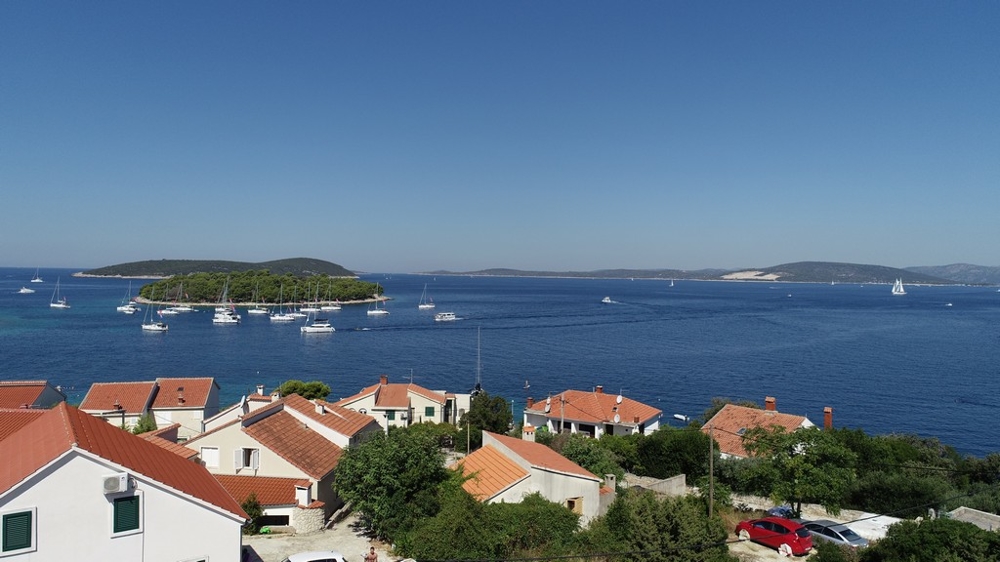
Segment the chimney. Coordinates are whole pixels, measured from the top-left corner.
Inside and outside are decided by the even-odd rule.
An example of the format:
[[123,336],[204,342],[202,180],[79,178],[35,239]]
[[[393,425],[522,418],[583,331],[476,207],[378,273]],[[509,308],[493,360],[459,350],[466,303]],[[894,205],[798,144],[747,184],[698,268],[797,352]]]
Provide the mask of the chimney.
[[183,405],[185,402],[183,392],[179,392],[178,395],[177,399],[178,405]]
[[529,425],[525,425],[522,430],[522,440],[529,442],[535,442],[536,435],[534,426]]
[[532,397],[528,397],[527,400],[526,405],[526,409],[529,409],[533,407],[534,401]]
[[595,393],[599,394],[603,394],[603,386],[601,385],[597,385],[595,391]]
[[276,391],[270,395],[272,403],[273,402],[277,402],[280,398],[280,394]]
[[263,396],[264,391],[264,387],[265,388],[263,384],[259,384],[256,386],[257,394]]
[[638,415],[635,415],[633,418],[633,422],[637,424],[639,423],[640,419]]
[[380,385],[387,385],[388,383],[388,379],[387,375],[383,374],[384,375],[380,375]]
[[824,413],[824,429],[828,430],[833,429],[833,411],[832,407],[825,407],[823,411]]
[[605,474],[604,481],[604,485],[612,490],[616,490],[617,480],[615,474]]
[[768,396],[765,399],[765,411],[776,411],[776,400],[774,397]]
[[317,414],[322,415],[326,412],[324,407],[321,403],[317,402],[315,404],[315,410]]

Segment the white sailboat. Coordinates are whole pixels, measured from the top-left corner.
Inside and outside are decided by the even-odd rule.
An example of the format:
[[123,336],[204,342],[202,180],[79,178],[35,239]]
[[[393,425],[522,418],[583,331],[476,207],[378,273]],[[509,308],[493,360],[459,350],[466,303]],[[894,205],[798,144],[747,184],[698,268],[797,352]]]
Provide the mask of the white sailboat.
[[[152,315],[152,306],[151,304],[147,304],[146,310],[141,328],[145,332],[166,332],[168,329],[168,325],[164,322],[155,320]],[[150,303],[154,300],[154,293],[150,292]]]
[[321,305],[320,308],[321,311],[338,311],[342,309],[341,305],[338,300],[330,301],[330,293],[332,290],[332,279],[329,284],[326,296],[326,304]]
[[283,310],[283,283],[279,288],[279,303],[277,311],[270,314],[269,317],[272,322],[287,322],[294,321],[295,317],[285,313]]
[[255,303],[253,307],[247,310],[248,314],[256,315],[260,315],[267,314],[268,310],[260,305],[261,300],[260,298],[259,285],[259,281],[258,281],[255,288],[254,294],[252,299]]
[[117,308],[117,311],[127,314],[133,314],[141,310],[141,309],[136,303],[132,301],[131,294],[131,281],[129,281],[128,291]]
[[39,270],[40,269],[36,268],[36,272],[34,276],[31,280],[30,282],[35,283],[42,283],[43,279],[39,277]]
[[906,292],[902,283],[901,278],[897,278],[892,288],[892,295],[897,296],[906,295]]
[[213,324],[220,325],[231,325],[240,323],[241,317],[235,310],[235,306],[229,301],[228,292],[228,277],[223,288],[222,296],[220,300],[221,304],[215,308],[215,313],[212,320]]
[[300,327],[300,331],[303,333],[332,333],[336,331],[327,318],[315,318],[311,323],[307,321],[306,325]]
[[60,281],[58,277],[50,303],[50,307],[53,308],[66,309],[71,308],[67,301],[66,297],[60,294]]
[[367,314],[370,316],[376,316],[387,315],[390,313],[384,307],[384,302],[381,308],[379,305],[382,301],[379,297],[379,290],[380,286],[377,284],[375,295],[374,293],[375,301],[372,306],[368,309]]
[[434,309],[435,305],[432,298],[428,297],[427,292],[427,286],[425,283],[423,290],[418,306],[418,309]]

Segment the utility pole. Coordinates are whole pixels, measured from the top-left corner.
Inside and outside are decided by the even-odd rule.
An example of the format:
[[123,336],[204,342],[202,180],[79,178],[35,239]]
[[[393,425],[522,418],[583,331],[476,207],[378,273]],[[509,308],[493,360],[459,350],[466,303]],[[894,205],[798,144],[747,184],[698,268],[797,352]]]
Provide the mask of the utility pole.
[[709,497],[708,514],[710,520],[713,516],[714,498],[714,426],[710,425],[709,430],[710,441],[709,448]]

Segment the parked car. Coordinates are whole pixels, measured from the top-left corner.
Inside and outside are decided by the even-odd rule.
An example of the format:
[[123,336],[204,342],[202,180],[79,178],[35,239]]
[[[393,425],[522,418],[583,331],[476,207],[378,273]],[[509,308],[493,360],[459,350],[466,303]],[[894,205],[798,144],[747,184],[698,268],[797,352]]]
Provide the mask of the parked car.
[[789,505],[782,505],[773,507],[767,510],[767,515],[772,516],[786,518],[792,518],[794,514],[793,508]]
[[293,554],[285,558],[282,562],[346,562],[346,560],[339,552],[333,551],[311,551]]
[[738,524],[735,531],[740,540],[749,540],[776,549],[781,555],[806,555],[812,548],[812,541],[810,532],[802,525],[789,519],[771,516],[760,519],[743,521]]
[[814,521],[808,521],[803,523],[804,527],[811,533],[813,537],[828,541],[853,548],[868,547],[868,540],[862,537],[845,525],[828,520],[816,520]]

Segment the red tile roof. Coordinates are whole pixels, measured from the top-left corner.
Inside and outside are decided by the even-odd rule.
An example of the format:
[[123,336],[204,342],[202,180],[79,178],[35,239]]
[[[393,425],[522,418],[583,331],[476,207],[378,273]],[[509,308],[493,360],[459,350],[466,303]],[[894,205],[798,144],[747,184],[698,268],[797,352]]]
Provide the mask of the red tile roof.
[[568,390],[560,394],[549,397],[550,411],[545,413],[546,401],[535,402],[528,410],[536,414],[546,414],[549,419],[563,419],[593,424],[614,423],[615,414],[619,415],[620,423],[634,423],[637,417],[640,424],[661,416],[662,411],[627,397],[622,397],[621,403],[617,403],[617,396],[599,391],[588,392],[575,390]]
[[234,475],[215,475],[215,477],[237,502],[242,504],[249,496],[251,492],[255,493],[258,501],[265,507],[292,505],[297,505],[295,489],[297,485],[305,487],[311,485],[310,481],[293,478],[286,478]]
[[[320,400],[310,401],[296,394],[292,394],[279,401],[287,407],[295,410],[306,417],[327,427],[347,437],[352,437],[364,429],[377,423],[372,417],[335,404]],[[324,414],[317,413],[317,403],[323,406]]]
[[304,424],[288,412],[281,411],[258,420],[243,429],[245,433],[273,452],[301,470],[310,477],[319,480],[328,475],[336,466],[343,452],[341,448]]
[[603,480],[546,446],[539,443],[531,442],[516,438],[488,432],[484,432],[527,462],[533,467],[545,470],[582,477],[599,481]]
[[213,386],[218,386],[212,377],[206,378],[159,378],[155,381],[159,387],[152,408],[158,409],[203,408],[208,405],[208,399]]
[[462,474],[471,475],[469,479],[463,482],[463,488],[471,495],[480,501],[487,501],[522,480],[529,476],[529,472],[492,446],[488,445],[477,450],[450,467]]
[[212,505],[239,518],[247,518],[241,507],[205,468],[144,440],[98,418],[86,414],[63,402],[0,442],[0,458],[5,459],[0,465],[0,493],[6,492],[54,460],[76,449],[87,451],[120,466],[124,469],[163,484],[182,494]]
[[80,405],[80,409],[89,412],[111,412],[117,410],[117,403],[126,414],[142,414],[150,405],[156,386],[156,382],[114,382],[112,383],[94,383]]
[[790,431],[812,423],[804,416],[800,416],[780,413],[773,410],[764,410],[731,404],[727,404],[702,427],[702,432],[707,434],[712,433],[721,453],[734,456],[747,457],[749,453],[744,449],[742,436],[745,430],[756,427],[765,427],[780,426]]
[[17,408],[35,405],[37,401],[48,385],[47,381],[42,380],[40,381],[0,381],[0,408]]
[[357,394],[339,400],[335,403],[340,405],[352,403],[376,393],[375,407],[389,409],[405,408],[409,406],[409,392],[413,393],[440,404],[446,404],[447,398],[445,394],[433,391],[412,383],[388,383],[372,385],[364,388]]
[[0,441],[19,430],[22,427],[33,421],[48,410],[36,409],[22,409],[24,408],[10,409],[5,408],[0,410]]
[[179,422],[168,426],[138,435],[147,441],[163,448],[188,460],[193,459],[199,453],[176,442],[177,430],[180,426]]

